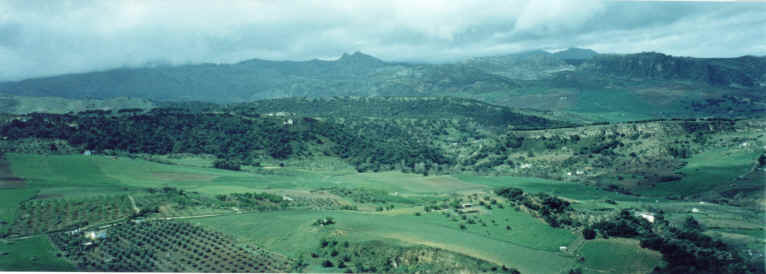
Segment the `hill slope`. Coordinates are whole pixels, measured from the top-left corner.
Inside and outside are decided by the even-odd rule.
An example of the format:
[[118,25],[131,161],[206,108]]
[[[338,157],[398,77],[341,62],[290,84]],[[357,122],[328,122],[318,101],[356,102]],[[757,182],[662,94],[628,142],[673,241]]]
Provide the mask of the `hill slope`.
[[612,75],[633,78],[640,78],[695,81],[717,86],[746,87],[750,88],[766,86],[766,58],[762,57],[746,56],[735,58],[702,58],[676,57],[659,53],[649,52],[645,53],[622,55],[600,55],[583,64],[580,69],[608,75]]
[[4,95],[0,94],[0,113],[19,114],[23,114],[35,112],[56,113],[79,112],[89,110],[114,110],[130,108],[141,108],[143,109],[157,107],[156,103],[146,99],[119,97],[107,99],[72,99],[57,97],[41,97]]
[[355,118],[381,118],[390,119],[394,118],[437,119],[468,119],[485,126],[504,128],[510,126],[514,128],[545,128],[567,126],[572,124],[541,118],[536,116],[520,114],[506,107],[489,104],[477,100],[449,97],[327,97],[323,98],[289,98],[262,100],[240,104],[236,104],[226,108],[240,113],[262,113],[285,112],[308,116]]
[[239,102],[259,99],[298,96],[376,96],[412,96],[445,95],[456,92],[477,93],[505,90],[518,85],[507,79],[470,67],[455,65],[402,64],[388,63],[358,52],[333,61],[312,60],[299,62],[287,61],[271,61],[255,59],[233,64],[209,64],[139,68],[124,68],[105,71],[40,78],[0,84],[0,91],[16,95],[37,96],[54,96],[70,98],[89,98],[138,97],[159,100],[194,100],[218,102]]
[[736,58],[701,58],[677,57],[656,53],[616,55],[599,54],[591,50],[573,48],[555,53],[533,51],[507,55],[475,58],[456,64],[410,64],[386,62],[362,53],[347,54],[334,61],[271,61],[255,59],[233,64],[211,64],[117,69],[99,72],[56,76],[0,84],[0,92],[28,96],[49,96],[69,98],[101,98],[132,97],[163,101],[197,101],[223,103],[245,102],[262,99],[293,97],[364,96],[403,96],[416,97],[449,96],[473,99],[509,107],[544,110],[533,113],[576,122],[609,121],[683,117],[696,118],[715,116],[733,118],[761,117],[766,111],[766,58],[748,56]]
[[566,63],[564,59],[560,58],[553,54],[540,50],[531,51],[507,55],[480,57],[470,59],[464,62],[465,65],[495,74],[504,76],[512,79],[531,80],[535,80],[547,78],[556,72],[573,70],[575,67]]

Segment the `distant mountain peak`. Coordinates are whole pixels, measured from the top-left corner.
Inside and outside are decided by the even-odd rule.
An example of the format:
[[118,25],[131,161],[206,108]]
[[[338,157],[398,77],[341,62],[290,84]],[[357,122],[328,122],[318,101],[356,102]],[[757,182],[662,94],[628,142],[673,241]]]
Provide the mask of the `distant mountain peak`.
[[373,56],[364,53],[360,51],[357,51],[351,54],[345,53],[336,61],[339,62],[345,63],[362,64],[382,64],[383,61]]
[[564,60],[569,59],[578,59],[580,60],[585,59],[589,59],[599,54],[595,51],[590,49],[577,48],[575,47],[571,47],[564,50],[558,51],[553,54],[555,56],[559,58]]

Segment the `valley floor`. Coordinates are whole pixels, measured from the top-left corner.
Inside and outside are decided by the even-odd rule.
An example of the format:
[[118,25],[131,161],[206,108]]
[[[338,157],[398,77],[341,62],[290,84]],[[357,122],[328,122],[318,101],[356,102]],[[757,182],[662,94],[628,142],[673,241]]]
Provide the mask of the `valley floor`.
[[[79,227],[97,230],[99,225],[131,218],[159,198],[145,193],[147,188],[171,188],[196,195],[202,204],[182,206],[180,202],[162,204],[142,219],[185,223],[231,237],[236,246],[255,246],[302,262],[300,268],[282,271],[339,272],[345,269],[321,266],[324,261],[337,261],[335,256],[321,254],[320,242],[327,239],[352,243],[350,250],[356,245],[377,241],[399,248],[429,247],[482,261],[488,265],[505,266],[527,273],[554,273],[579,268],[587,273],[645,273],[663,263],[661,253],[638,247],[638,240],[618,238],[585,240],[579,232],[563,228],[554,228],[528,212],[506,204],[505,200],[491,192],[498,187],[517,187],[529,193],[545,192],[570,201],[574,208],[586,210],[661,209],[668,220],[680,220],[691,214],[707,227],[709,232],[748,247],[758,256],[764,241],[763,211],[755,212],[743,208],[695,201],[668,200],[660,195],[631,196],[602,190],[576,183],[523,177],[449,176],[424,176],[397,172],[357,173],[351,170],[313,171],[290,167],[236,172],[202,167],[205,161],[201,159],[179,159],[173,164],[163,164],[144,160],[110,156],[6,154],[4,178],[16,178],[17,184],[4,183],[1,194],[2,226],[8,237],[0,243],[0,270],[54,270],[83,269],[82,263],[64,255],[51,243],[47,234]],[[301,205],[252,210],[204,202],[205,197],[238,193],[270,193]],[[97,203],[95,207],[111,218],[82,223],[76,223],[84,212],[76,206]],[[459,214],[453,209],[436,209],[435,205],[458,200],[474,203],[477,213]],[[373,264],[363,253],[358,258],[339,247],[340,256],[348,256],[347,271]],[[57,226],[35,218],[34,214],[46,214],[41,205],[67,217],[58,220],[71,226]],[[327,216],[334,220],[334,224],[316,224]],[[113,201],[124,194],[127,198],[123,204]],[[686,169],[697,167],[691,163]]]

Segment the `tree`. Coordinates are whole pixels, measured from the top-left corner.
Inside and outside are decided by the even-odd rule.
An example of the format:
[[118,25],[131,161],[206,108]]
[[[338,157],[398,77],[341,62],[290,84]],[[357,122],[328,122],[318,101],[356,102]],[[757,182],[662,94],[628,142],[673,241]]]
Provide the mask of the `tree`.
[[219,159],[214,162],[214,167],[220,169],[224,169],[237,171],[241,170],[241,167],[239,162],[229,159]]
[[694,217],[690,216],[689,216],[685,219],[684,224],[684,228],[685,228],[692,231],[700,231],[704,230],[702,226]]
[[589,228],[585,228],[582,232],[583,236],[586,240],[591,240],[595,238],[596,236],[596,232],[593,228],[587,227]]

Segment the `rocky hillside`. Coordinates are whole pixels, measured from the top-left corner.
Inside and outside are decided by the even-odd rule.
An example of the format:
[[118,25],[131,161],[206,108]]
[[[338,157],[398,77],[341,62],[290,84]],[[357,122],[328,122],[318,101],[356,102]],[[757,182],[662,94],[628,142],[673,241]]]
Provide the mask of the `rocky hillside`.
[[551,53],[540,50],[531,51],[508,55],[479,57],[470,59],[464,62],[465,65],[495,74],[513,79],[528,80],[536,80],[546,78],[557,72],[575,70],[574,66],[566,63],[563,59]]
[[659,53],[649,52],[645,53],[622,55],[600,55],[581,65],[580,69],[601,74],[637,78],[696,81],[716,86],[739,87],[766,87],[766,58],[762,57],[746,56],[735,58],[703,58],[677,57]]

